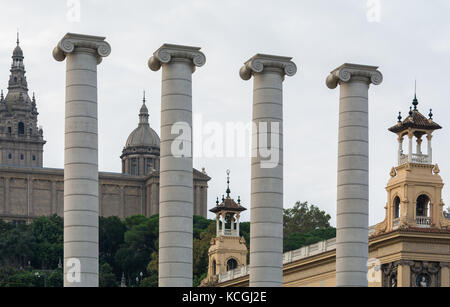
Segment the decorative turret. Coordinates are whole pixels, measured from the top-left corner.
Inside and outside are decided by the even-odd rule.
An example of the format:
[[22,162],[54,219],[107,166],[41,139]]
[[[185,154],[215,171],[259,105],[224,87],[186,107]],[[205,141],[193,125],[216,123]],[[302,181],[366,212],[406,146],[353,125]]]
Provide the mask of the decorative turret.
[[217,197],[216,206],[209,211],[216,214],[216,221],[217,227],[216,236],[230,236],[239,237],[239,227],[240,213],[247,209],[240,205],[240,197],[238,197],[238,203],[235,202],[230,196],[231,191],[229,186],[230,182],[230,170],[227,170],[227,189],[226,191],[227,197],[222,196],[222,203],[219,203],[219,199]]
[[[409,116],[402,121],[401,112],[398,118],[398,123],[388,130],[397,134],[399,143],[398,156],[398,166],[407,163],[432,164],[432,148],[431,143],[432,137],[432,133],[436,130],[442,129],[442,127],[433,121],[433,115],[430,109],[429,120],[419,112],[418,107],[419,102],[415,94],[413,102],[413,107],[410,108]],[[427,154],[422,153],[422,137],[426,135],[428,142]],[[403,147],[404,136],[408,136],[409,141],[408,154],[404,154]],[[416,153],[413,153],[413,139],[416,138]]]
[[[445,229],[450,229],[450,221],[445,217],[443,209],[444,205],[442,198],[443,183],[438,165],[433,163],[431,141],[433,131],[443,128],[433,121],[432,109],[427,118],[418,111],[419,102],[415,94],[409,116],[402,121],[401,114],[398,118],[398,123],[388,130],[398,135],[399,144],[398,155],[398,166],[391,169],[390,174],[391,178],[386,188],[388,197],[386,208],[386,219],[375,227],[375,235],[400,229],[422,229],[426,228]],[[422,138],[426,134],[428,142],[428,149],[426,154],[421,151]],[[408,136],[409,140],[408,153],[404,154],[402,146],[404,136]],[[413,138],[416,138],[416,152],[413,154]]]
[[230,171],[227,169],[227,184],[226,197],[222,196],[222,203],[217,196],[216,206],[209,211],[216,214],[216,237],[211,240],[211,245],[209,251],[209,264],[208,275],[202,282],[203,286],[211,285],[217,282],[217,276],[222,273],[236,269],[242,266],[246,265],[248,252],[244,237],[240,237],[239,232],[240,213],[246,210],[240,203],[240,196],[237,203],[231,198],[230,179]]

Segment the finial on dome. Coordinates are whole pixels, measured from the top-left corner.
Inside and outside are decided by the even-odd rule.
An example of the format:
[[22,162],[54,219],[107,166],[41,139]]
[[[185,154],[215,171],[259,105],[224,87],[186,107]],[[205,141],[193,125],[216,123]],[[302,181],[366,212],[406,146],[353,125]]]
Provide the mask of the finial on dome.
[[222,195],[222,196],[222,200],[224,203],[225,199],[224,195]]
[[219,205],[219,197],[217,197],[216,204],[218,207]]
[[239,206],[241,204],[241,200],[239,195],[238,197],[238,202]]
[[399,112],[398,120],[399,124],[402,120],[402,117],[401,112]]
[[17,42],[16,40],[17,45],[18,47],[20,42],[19,37],[19,29],[17,29]]
[[429,118],[431,121],[433,118],[433,116],[432,109],[430,109]]
[[413,102],[414,110],[417,110],[417,107],[419,103],[417,97],[417,81],[415,81],[415,92]]
[[412,107],[410,107],[409,115],[412,116],[413,114]]
[[227,170],[227,188],[226,192],[227,194],[227,198],[230,198],[230,195],[231,191],[229,186],[230,182],[230,175],[231,171],[229,170]]
[[144,89],[143,94],[143,102],[145,105],[146,101],[146,93]]

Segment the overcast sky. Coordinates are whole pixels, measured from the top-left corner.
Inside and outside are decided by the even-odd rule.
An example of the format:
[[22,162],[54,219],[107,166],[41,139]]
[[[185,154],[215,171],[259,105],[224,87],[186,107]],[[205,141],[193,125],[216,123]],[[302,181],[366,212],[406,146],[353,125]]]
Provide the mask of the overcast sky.
[[[44,167],[63,168],[63,157],[65,63],[55,62],[51,51],[66,32],[106,36],[113,53],[99,65],[99,162],[101,171],[121,172],[120,154],[128,136],[137,125],[143,90],[147,91],[151,125],[159,134],[161,72],[150,72],[147,62],[152,53],[164,43],[175,43],[202,47],[208,62],[193,75],[193,107],[195,116],[201,115],[204,122],[247,122],[251,121],[252,81],[241,81],[238,72],[243,62],[258,52],[292,57],[299,69],[297,74],[284,82],[285,173],[284,178],[284,207],[290,207],[297,201],[309,201],[330,213],[335,225],[337,152],[338,103],[339,90],[329,90],[325,84],[325,79],[331,70],[346,62],[379,66],[385,80],[381,85],[370,87],[370,224],[383,221],[386,201],[385,187],[392,167],[396,164],[397,150],[396,136],[386,130],[395,123],[399,110],[407,115],[414,93],[414,78],[418,84],[419,110],[426,115],[433,107],[434,119],[445,128],[435,134],[433,150],[434,160],[439,164],[444,182],[450,179],[450,129],[446,129],[450,111],[449,61],[450,49],[450,2],[445,0],[380,0],[380,15],[372,13],[378,1],[354,0],[337,1],[321,0],[310,1],[288,0],[271,1],[263,0],[214,0],[116,1],[94,0],[66,1],[1,0],[0,37],[0,88],[6,89],[17,27],[19,28],[30,91],[36,93],[39,114],[39,125],[43,125],[45,138]],[[250,208],[250,158],[196,158],[193,165],[200,170],[203,166],[212,178],[208,195],[210,208],[215,204],[215,197],[224,194],[226,187],[226,169],[231,169],[231,188],[233,197],[241,196],[243,205]],[[448,190],[444,187],[443,202],[448,202]],[[248,211],[243,218],[249,219]]]

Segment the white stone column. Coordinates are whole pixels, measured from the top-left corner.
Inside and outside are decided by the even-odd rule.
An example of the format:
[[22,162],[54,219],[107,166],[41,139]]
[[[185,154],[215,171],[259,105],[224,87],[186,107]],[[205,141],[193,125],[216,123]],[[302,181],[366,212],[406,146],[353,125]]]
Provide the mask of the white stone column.
[[408,162],[410,163],[412,162],[413,154],[413,135],[410,131],[410,133],[408,133],[409,142],[408,145],[409,149],[408,150]]
[[193,256],[192,252],[193,242],[193,172],[192,149],[192,75],[196,66],[201,68],[205,63],[206,59],[200,48],[165,44],[150,57],[149,64],[150,70],[157,71],[162,67],[161,131],[160,180],[160,202],[159,229],[160,233],[159,246],[159,287],[191,287],[193,275],[192,268]]
[[283,242],[283,106],[283,83],[285,75],[291,76],[295,75],[297,68],[290,57],[285,57],[257,54],[245,63],[240,71],[240,75],[243,80],[249,80],[253,75],[254,79],[253,104],[253,129],[251,175],[251,219],[250,278],[250,287],[281,287],[283,279],[282,272]]
[[432,154],[432,134],[430,133],[428,134],[427,135],[427,153],[429,161],[429,164],[431,164],[433,163]]
[[339,124],[338,159],[337,202],[336,286],[340,287],[359,286],[368,287],[367,273],[368,269],[368,215],[369,191],[368,186],[369,174],[368,170],[369,164],[368,123],[368,90],[371,83],[377,85],[381,84],[383,77],[376,67],[352,64],[344,64],[331,72],[327,79],[327,85],[331,90],[340,85]]
[[403,137],[399,136],[398,140],[399,144],[398,155],[398,165],[400,166],[401,164],[403,152]]
[[[58,62],[67,59],[66,66],[65,141],[64,188],[64,287],[98,287],[98,215],[99,209],[98,158],[97,88],[97,66],[103,58],[110,54],[111,48],[103,37],[67,33],[54,49],[53,56]],[[73,272],[80,271],[80,278]]]

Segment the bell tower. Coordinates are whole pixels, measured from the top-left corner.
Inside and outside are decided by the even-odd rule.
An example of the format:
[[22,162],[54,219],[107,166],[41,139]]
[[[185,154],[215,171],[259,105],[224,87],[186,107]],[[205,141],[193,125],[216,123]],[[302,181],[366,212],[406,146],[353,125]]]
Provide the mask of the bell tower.
[[228,169],[226,197],[222,197],[222,202],[220,203],[217,197],[216,206],[209,211],[216,214],[216,237],[211,240],[211,245],[209,249],[209,264],[207,277],[203,280],[202,285],[212,284],[216,282],[219,274],[227,272],[243,266],[247,264],[247,255],[248,251],[244,237],[240,237],[239,225],[240,219],[240,213],[246,210],[240,203],[240,196],[237,203],[230,197],[231,190],[229,186],[230,172]]
[[46,142],[43,140],[43,129],[37,126],[38,114],[35,95],[30,98],[28,92],[28,86],[24,62],[24,55],[20,46],[19,37],[17,37],[16,47],[13,52],[8,87],[8,91],[5,98],[2,90],[0,94],[0,164],[4,165],[24,167],[37,167],[41,168],[43,165],[43,147]]
[[[375,229],[376,233],[390,232],[398,229],[413,228],[429,228],[446,229],[450,228],[450,221],[444,216],[444,204],[442,198],[442,191],[444,184],[440,175],[438,164],[434,164],[432,156],[432,140],[434,132],[443,128],[433,121],[432,109],[427,118],[419,112],[418,107],[419,102],[415,96],[407,118],[403,120],[400,112],[397,124],[388,130],[397,135],[399,144],[398,151],[398,165],[389,172],[391,177],[386,187],[388,199],[386,207],[386,216],[385,221],[377,225]],[[423,140],[427,141],[426,153],[423,146]],[[404,151],[403,144],[407,139],[407,147]]]

